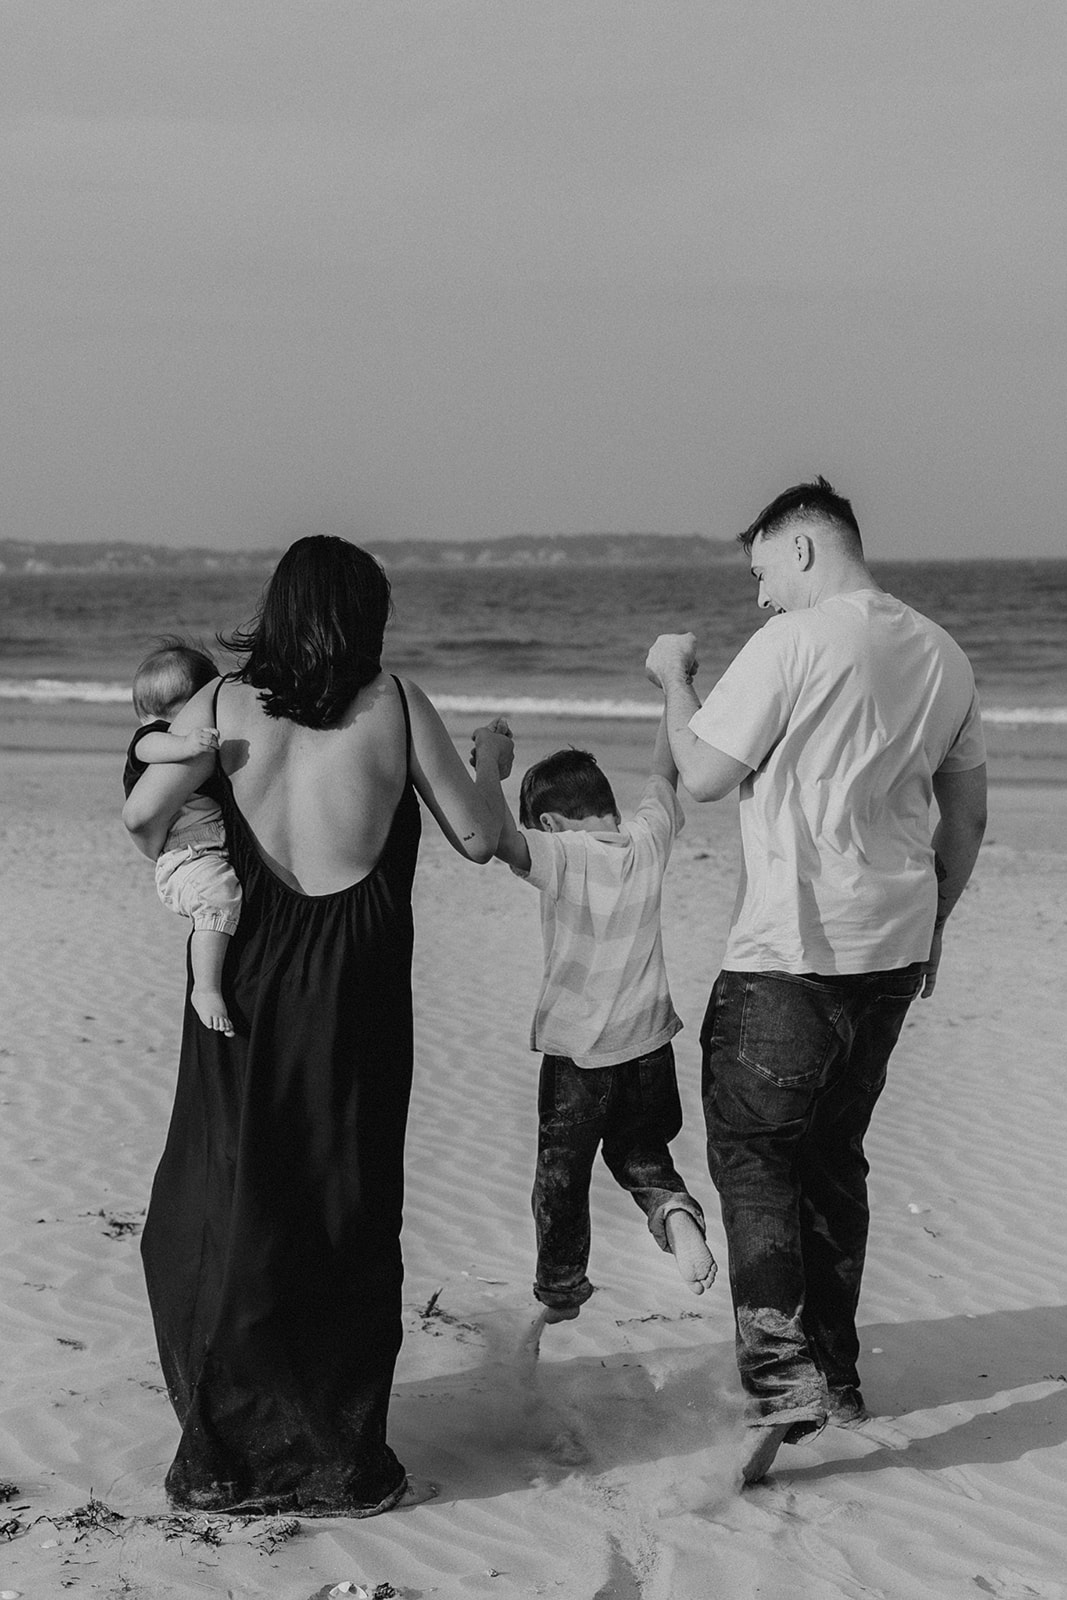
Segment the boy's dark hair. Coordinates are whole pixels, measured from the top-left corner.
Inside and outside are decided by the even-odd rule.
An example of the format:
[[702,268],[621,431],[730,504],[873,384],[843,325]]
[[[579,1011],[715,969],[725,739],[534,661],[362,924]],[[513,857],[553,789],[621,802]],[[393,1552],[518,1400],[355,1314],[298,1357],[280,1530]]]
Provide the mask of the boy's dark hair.
[[780,494],[764,509],[750,526],[737,536],[747,554],[757,536],[770,537],[794,521],[829,521],[853,536],[858,550],[862,552],[862,543],[858,524],[849,501],[836,493],[828,481],[820,475],[815,481],[796,485]]
[[555,752],[529,768],[523,778],[520,790],[520,822],[524,827],[538,829],[543,812],[556,812],[574,821],[593,816],[620,815],[610,783],[590,752],[569,748]]
[[133,679],[133,705],[138,718],[165,719],[168,713],[186,702],[203,686],[219,676],[218,666],[205,651],[176,636],[161,638],[157,646],[139,665]]
[[389,580],[375,558],[354,544],[337,536],[312,536],[297,541],[285,552],[266,588],[257,619],[230,637],[219,636],[219,643],[247,659],[232,676],[263,691],[259,696],[267,715],[318,729],[336,726],[359,690],[379,676],[384,632],[391,608]]

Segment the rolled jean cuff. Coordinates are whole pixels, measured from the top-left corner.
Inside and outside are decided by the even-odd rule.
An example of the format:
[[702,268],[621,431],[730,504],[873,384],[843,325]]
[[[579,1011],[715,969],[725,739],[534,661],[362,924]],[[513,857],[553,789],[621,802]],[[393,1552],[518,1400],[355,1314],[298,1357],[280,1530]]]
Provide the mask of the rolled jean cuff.
[[663,1251],[670,1252],[670,1246],[665,1227],[667,1217],[674,1211],[681,1211],[693,1217],[703,1234],[707,1234],[704,1214],[699,1204],[688,1193],[675,1193],[671,1192],[648,1216],[648,1228],[655,1241]]
[[744,1405],[744,1421],[747,1426],[764,1426],[787,1425],[803,1422],[813,1422],[821,1425],[827,1419],[825,1401],[811,1402],[803,1404],[788,1400],[778,1403],[747,1396]]
[[595,1289],[586,1276],[573,1289],[555,1290],[542,1288],[535,1283],[533,1287],[534,1296],[540,1303],[553,1310],[564,1310],[581,1306],[592,1296]]
[[197,912],[192,916],[193,930],[199,932],[212,932],[225,934],[232,937],[236,933],[239,923],[239,917],[222,912]]

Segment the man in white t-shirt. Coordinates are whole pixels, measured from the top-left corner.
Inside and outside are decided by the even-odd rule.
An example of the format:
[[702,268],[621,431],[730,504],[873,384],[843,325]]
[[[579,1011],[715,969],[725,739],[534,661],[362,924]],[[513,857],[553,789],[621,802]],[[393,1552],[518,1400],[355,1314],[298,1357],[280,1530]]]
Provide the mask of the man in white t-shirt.
[[797,1442],[830,1422],[855,1426],[868,1416],[859,1388],[855,1319],[868,1230],[864,1136],[909,1004],[934,990],[944,924],[971,873],[985,826],[985,751],[973,674],[964,652],[941,628],[879,588],[866,564],[851,504],[821,478],[783,492],[740,537],[758,585],[758,605],[777,613],[742,649],[701,706],[691,683],[697,667],[694,635],[663,635],[648,652],[647,672],[664,690],[669,740],[682,780],[696,800],[720,799],[740,786],[742,872],[727,947],[701,1032],[710,1172],[719,1192],[728,1244],[739,1363],[749,1425],[741,1467],[746,1483],[764,1477],[782,1442]]

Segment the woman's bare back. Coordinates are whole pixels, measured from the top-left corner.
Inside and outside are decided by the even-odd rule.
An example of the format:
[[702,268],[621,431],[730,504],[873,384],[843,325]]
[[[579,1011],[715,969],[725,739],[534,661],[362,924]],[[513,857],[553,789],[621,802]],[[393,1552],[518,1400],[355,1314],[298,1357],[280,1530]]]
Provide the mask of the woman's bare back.
[[310,896],[334,893],[370,875],[382,853],[408,774],[408,749],[404,712],[396,682],[384,673],[358,693],[339,723],[328,729],[310,729],[284,718],[271,718],[264,714],[256,688],[225,680],[218,691],[217,712],[222,764],[230,780],[235,800],[254,837],[261,857],[286,884]]

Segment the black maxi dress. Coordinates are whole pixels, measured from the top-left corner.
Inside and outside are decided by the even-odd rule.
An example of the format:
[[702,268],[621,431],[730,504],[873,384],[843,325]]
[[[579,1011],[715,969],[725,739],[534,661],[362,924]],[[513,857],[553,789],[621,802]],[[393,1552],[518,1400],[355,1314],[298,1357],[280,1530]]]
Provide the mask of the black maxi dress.
[[386,1442],[387,1409],[401,1334],[403,1147],[412,1073],[411,892],[421,826],[418,800],[408,777],[380,858],[368,877],[335,893],[311,897],[289,887],[265,864],[221,770],[219,781],[229,849],[244,892],[240,924],[227,956],[224,986],[237,1037],[230,1039],[201,1025],[187,1000],[174,1109],[148,1212],[141,1249],[163,1372],[183,1433],[165,1484],[172,1504],[180,1508],[358,1516],[386,1508],[403,1493],[406,1472]]

